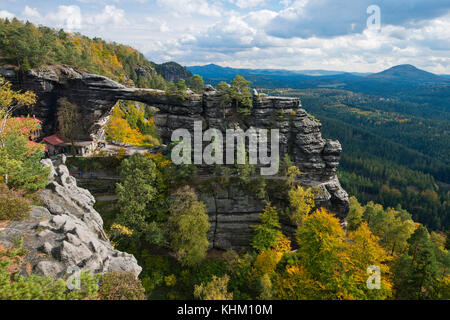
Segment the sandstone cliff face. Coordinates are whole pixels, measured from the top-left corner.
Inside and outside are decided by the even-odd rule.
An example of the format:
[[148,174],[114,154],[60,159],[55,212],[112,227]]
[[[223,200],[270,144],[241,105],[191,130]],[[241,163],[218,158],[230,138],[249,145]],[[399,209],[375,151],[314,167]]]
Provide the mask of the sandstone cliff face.
[[102,273],[114,271],[132,271],[138,276],[142,269],[138,264],[134,256],[114,249],[105,234],[103,228],[103,222],[100,216],[93,208],[94,198],[87,190],[77,187],[75,180],[69,173],[64,163],[53,163],[48,159],[42,161],[44,166],[51,166],[50,182],[47,188],[42,191],[39,196],[44,207],[33,206],[29,217],[23,221],[9,222],[0,232],[0,244],[11,246],[14,238],[23,237],[23,247],[28,250],[27,260],[33,273],[56,278],[66,277],[77,267],[82,271],[90,271],[96,273]]
[[[53,66],[29,71],[26,75],[19,77],[12,68],[4,67],[0,68],[0,72],[20,89],[33,90],[39,95],[39,102],[29,111],[44,122],[44,127],[48,133],[54,133],[56,126],[56,100],[64,96],[80,106],[83,118],[80,124],[84,132],[78,139],[98,138],[103,135],[103,128],[114,105],[118,99],[140,101],[156,107],[160,110],[155,117],[155,124],[164,143],[170,143],[173,130],[180,128],[193,129],[194,121],[202,121],[204,130],[211,128],[222,130],[239,127],[244,130],[251,128],[280,129],[280,160],[286,152],[302,172],[300,181],[303,185],[319,187],[322,191],[316,203],[332,210],[339,218],[344,219],[347,214],[349,206],[347,194],[340,184],[336,174],[342,150],[340,142],[323,139],[321,135],[321,124],[306,112],[297,98],[272,97],[254,92],[253,107],[249,116],[237,116],[236,110],[231,105],[223,106],[220,102],[221,97],[211,86],[207,86],[203,95],[190,93],[183,97],[168,95],[162,90],[127,88],[105,77],[80,72],[68,67]],[[209,206],[213,221],[217,221],[217,229],[230,230],[240,224],[237,219],[233,225],[226,225],[232,220],[233,213],[251,214],[256,215],[249,201],[233,197],[215,199],[228,204],[220,209],[216,218]],[[226,241],[233,241],[233,232],[229,233]],[[247,202],[247,209],[234,209]],[[236,239],[240,236],[234,233]]]
[[212,195],[208,194],[200,193],[199,199],[205,203],[211,227],[208,233],[208,239],[211,247],[227,250],[234,249],[244,248],[250,245],[253,232],[251,226],[256,225],[260,222],[259,215],[264,208],[266,202],[255,198],[237,187],[231,186],[223,189]]
[[187,79],[192,76],[192,73],[184,67],[174,62],[165,62],[167,63],[157,64],[155,66],[156,71],[163,76],[166,81],[171,81],[175,82],[181,79]]

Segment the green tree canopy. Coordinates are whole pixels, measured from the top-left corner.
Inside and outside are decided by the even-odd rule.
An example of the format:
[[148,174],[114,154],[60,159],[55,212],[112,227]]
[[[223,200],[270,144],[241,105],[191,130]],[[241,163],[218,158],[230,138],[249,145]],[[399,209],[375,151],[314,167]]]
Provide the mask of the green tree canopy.
[[203,93],[204,87],[204,82],[203,78],[199,75],[194,75],[188,79],[188,85],[194,92],[199,94]]
[[169,217],[167,222],[167,226],[169,231],[170,246],[175,252],[177,257],[183,265],[190,266],[194,266],[203,260],[206,254],[209,244],[207,237],[207,232],[210,227],[209,218],[206,212],[206,208],[203,202],[198,201],[197,195],[191,188],[186,186],[180,189],[173,194],[173,200],[169,209]]
[[283,235],[281,231],[281,226],[279,221],[278,212],[276,211],[276,207],[267,204],[263,211],[260,215],[261,224],[253,226],[254,232],[252,242],[252,247],[260,251],[272,249],[276,245],[278,241]]
[[162,229],[161,224],[166,221],[168,204],[166,198],[167,188],[162,174],[158,169],[154,161],[149,156],[136,154],[122,161],[120,168],[121,182],[117,184],[116,190],[119,197],[118,201],[118,205],[120,212],[116,218],[118,223],[127,227],[133,230],[133,236],[137,236],[139,241],[145,240],[157,245],[163,245],[165,241],[164,233]]
[[224,82],[220,82],[216,87],[218,91],[221,96],[221,104],[224,105],[231,104],[236,108],[251,108],[252,104],[252,97],[250,89],[251,82],[246,80],[243,76],[238,75],[231,81],[230,85]]

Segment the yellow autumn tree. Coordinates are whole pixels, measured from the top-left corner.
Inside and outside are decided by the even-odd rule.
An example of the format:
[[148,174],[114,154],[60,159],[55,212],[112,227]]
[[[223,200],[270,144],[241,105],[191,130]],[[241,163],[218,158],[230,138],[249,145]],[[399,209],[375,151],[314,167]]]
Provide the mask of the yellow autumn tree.
[[270,249],[260,251],[256,257],[253,265],[252,276],[259,280],[258,281],[260,288],[260,299],[266,300],[272,298],[272,284],[271,277],[276,276],[275,272],[278,264],[282,258],[284,254],[291,251],[291,242],[285,235],[281,235],[277,240],[275,245]]
[[273,250],[264,250],[259,253],[255,260],[254,265],[255,270],[254,271],[254,275],[258,278],[266,274],[270,276],[274,273],[276,267],[282,256],[283,255]]
[[339,265],[342,258],[341,253],[344,246],[344,231],[341,226],[339,220],[336,218],[324,208],[320,208],[311,215],[304,218],[302,223],[298,228],[296,236],[299,247],[297,252],[306,272],[310,275],[312,279],[324,284],[324,298],[330,298],[333,296],[332,292],[332,284],[339,270]]
[[[367,223],[363,222],[356,230],[348,234],[348,241],[345,242],[344,262],[342,265],[342,277],[346,277],[348,293],[355,299],[385,299],[390,296],[392,287],[389,270],[388,263],[392,258],[380,244],[380,238],[374,235],[370,230]],[[371,265],[380,270],[380,283],[381,287],[378,289],[369,289],[367,285],[367,280],[369,276],[368,269]]]
[[298,186],[291,188],[288,194],[289,195],[290,207],[288,210],[289,216],[291,220],[294,224],[299,225],[306,216],[310,213],[312,209],[315,205],[315,196],[311,188],[304,188],[301,186]]
[[273,286],[274,298],[282,300],[302,300],[321,299],[320,290],[324,287],[319,282],[312,279],[303,266],[294,265],[292,266],[287,266],[284,275],[279,275],[277,274],[272,282]]
[[142,134],[136,129],[132,129],[129,124],[127,120],[124,119],[125,115],[118,107],[115,107],[106,126],[106,133],[108,138],[113,141],[120,142],[132,145],[142,145],[144,138]]
[[201,300],[233,300],[233,293],[228,293],[228,283],[230,279],[228,275],[224,275],[223,277],[219,278],[214,275],[212,280],[207,283],[203,283],[200,285],[195,285],[194,292],[194,297]]
[[[384,299],[390,296],[391,288],[389,270],[387,263],[390,258],[379,242],[379,238],[373,235],[365,222],[359,228],[347,236],[341,226],[339,220],[326,210],[322,208],[305,218],[297,230],[297,241],[299,245],[297,252],[297,262],[293,265],[287,265],[284,273],[277,275],[274,284],[275,297],[283,299]],[[381,290],[369,290],[367,282],[370,275],[367,271],[369,266],[376,266],[380,269],[381,277]]]

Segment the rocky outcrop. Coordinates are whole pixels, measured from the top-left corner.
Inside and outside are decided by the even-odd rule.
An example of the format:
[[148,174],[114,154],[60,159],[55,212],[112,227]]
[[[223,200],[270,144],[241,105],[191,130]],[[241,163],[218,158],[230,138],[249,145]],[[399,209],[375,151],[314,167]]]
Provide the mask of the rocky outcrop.
[[65,96],[73,103],[77,104],[80,108],[81,118],[79,123],[80,129],[76,139],[81,140],[97,139],[104,136],[104,128],[114,105],[120,99],[139,101],[159,108],[164,111],[181,113],[185,110],[192,108],[201,108],[201,96],[192,94],[186,99],[175,96],[169,96],[160,90],[128,88],[108,78],[99,75],[87,74],[73,68],[64,66],[49,66],[31,70],[23,74],[19,73],[14,66],[1,66],[0,74],[13,84],[15,89],[34,91],[38,96],[38,102],[31,108],[24,108],[17,111],[17,115],[31,114],[43,121],[44,134],[52,134],[57,131],[57,119],[58,99]]
[[23,246],[28,252],[26,261],[33,273],[56,278],[65,277],[78,268],[82,271],[90,271],[96,273],[102,273],[114,271],[131,271],[138,275],[142,270],[133,255],[118,251],[113,248],[103,229],[103,222],[99,214],[93,208],[94,198],[87,190],[77,187],[75,178],[70,175],[67,168],[63,162],[53,164],[50,159],[42,160],[43,165],[51,167],[50,182],[47,188],[41,192],[39,196],[44,207],[33,206],[29,217],[23,221],[11,221],[0,231],[0,244],[10,247],[16,238],[23,237]]
[[[204,202],[209,216],[210,228],[208,235],[208,239],[212,248],[217,248],[226,250],[231,249],[237,249],[249,247],[254,233],[252,226],[260,224],[260,215],[267,203],[274,205],[279,209],[286,209],[286,200],[275,197],[269,201],[268,198],[260,199],[251,191],[247,188],[243,188],[239,183],[223,185],[218,189],[214,186],[204,187],[200,182],[196,191],[199,195],[199,199]],[[332,204],[331,195],[327,188],[333,188],[333,183],[319,185],[316,200],[316,207],[324,207],[332,210],[336,208],[337,204]],[[291,239],[294,246],[296,246],[295,234],[297,227],[286,215],[280,214],[280,221],[283,233]],[[334,192],[343,192],[336,179],[338,189]],[[270,177],[267,183],[271,183]],[[284,186],[279,185],[281,189]]]
[[203,95],[187,93],[183,96],[170,95],[160,90],[127,88],[103,76],[82,73],[72,68],[60,66],[52,66],[28,71],[25,75],[19,76],[12,67],[1,67],[0,72],[18,88],[35,91],[39,96],[38,103],[30,110],[21,111],[34,114],[44,122],[44,129],[49,133],[55,133],[57,101],[60,97],[66,97],[80,106],[82,117],[80,124],[83,133],[78,139],[98,138],[103,135],[103,129],[114,104],[120,99],[139,101],[157,107],[159,111],[155,117],[155,123],[164,143],[169,143],[174,130],[180,128],[192,129],[195,120],[203,122],[203,130],[214,128],[222,130],[239,127],[245,130],[250,127],[257,128],[280,129],[280,158],[287,153],[301,171],[300,182],[305,185],[319,187],[324,191],[318,202],[334,211],[340,218],[344,218],[348,211],[348,196],[339,183],[336,173],[342,149],[338,141],[323,139],[321,135],[321,124],[304,110],[298,98],[272,97],[254,92],[251,114],[246,116],[240,114],[230,105],[224,105],[220,102],[221,97],[211,86],[207,86]]
[[136,67],[134,70],[138,78],[142,78],[148,81],[157,76],[157,72],[156,71],[153,67],[147,66],[143,67]]
[[171,81],[175,82],[181,79],[185,79],[185,80],[192,76],[192,73],[184,67],[179,64],[175,62],[165,62],[167,63],[157,64],[155,66],[156,71],[163,76],[166,81]]

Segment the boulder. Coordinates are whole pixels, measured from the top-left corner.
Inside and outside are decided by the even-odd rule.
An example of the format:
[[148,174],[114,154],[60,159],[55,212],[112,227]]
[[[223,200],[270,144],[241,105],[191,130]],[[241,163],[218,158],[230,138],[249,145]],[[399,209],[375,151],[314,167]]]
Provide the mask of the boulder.
[[137,277],[142,269],[133,255],[117,251],[111,244],[103,229],[103,220],[93,207],[95,201],[93,197],[87,190],[77,187],[76,182],[68,173],[67,167],[60,160],[53,163],[47,159],[42,161],[43,165],[51,166],[50,182],[48,187],[39,194],[43,207],[33,206],[29,217],[23,221],[9,221],[0,233],[0,244],[12,248],[14,238],[23,237],[24,241],[23,247],[29,252],[25,260],[32,265],[34,273],[55,278],[64,278],[70,275],[72,270],[76,267],[83,271],[90,271],[94,273],[102,273],[114,271],[133,271]]

